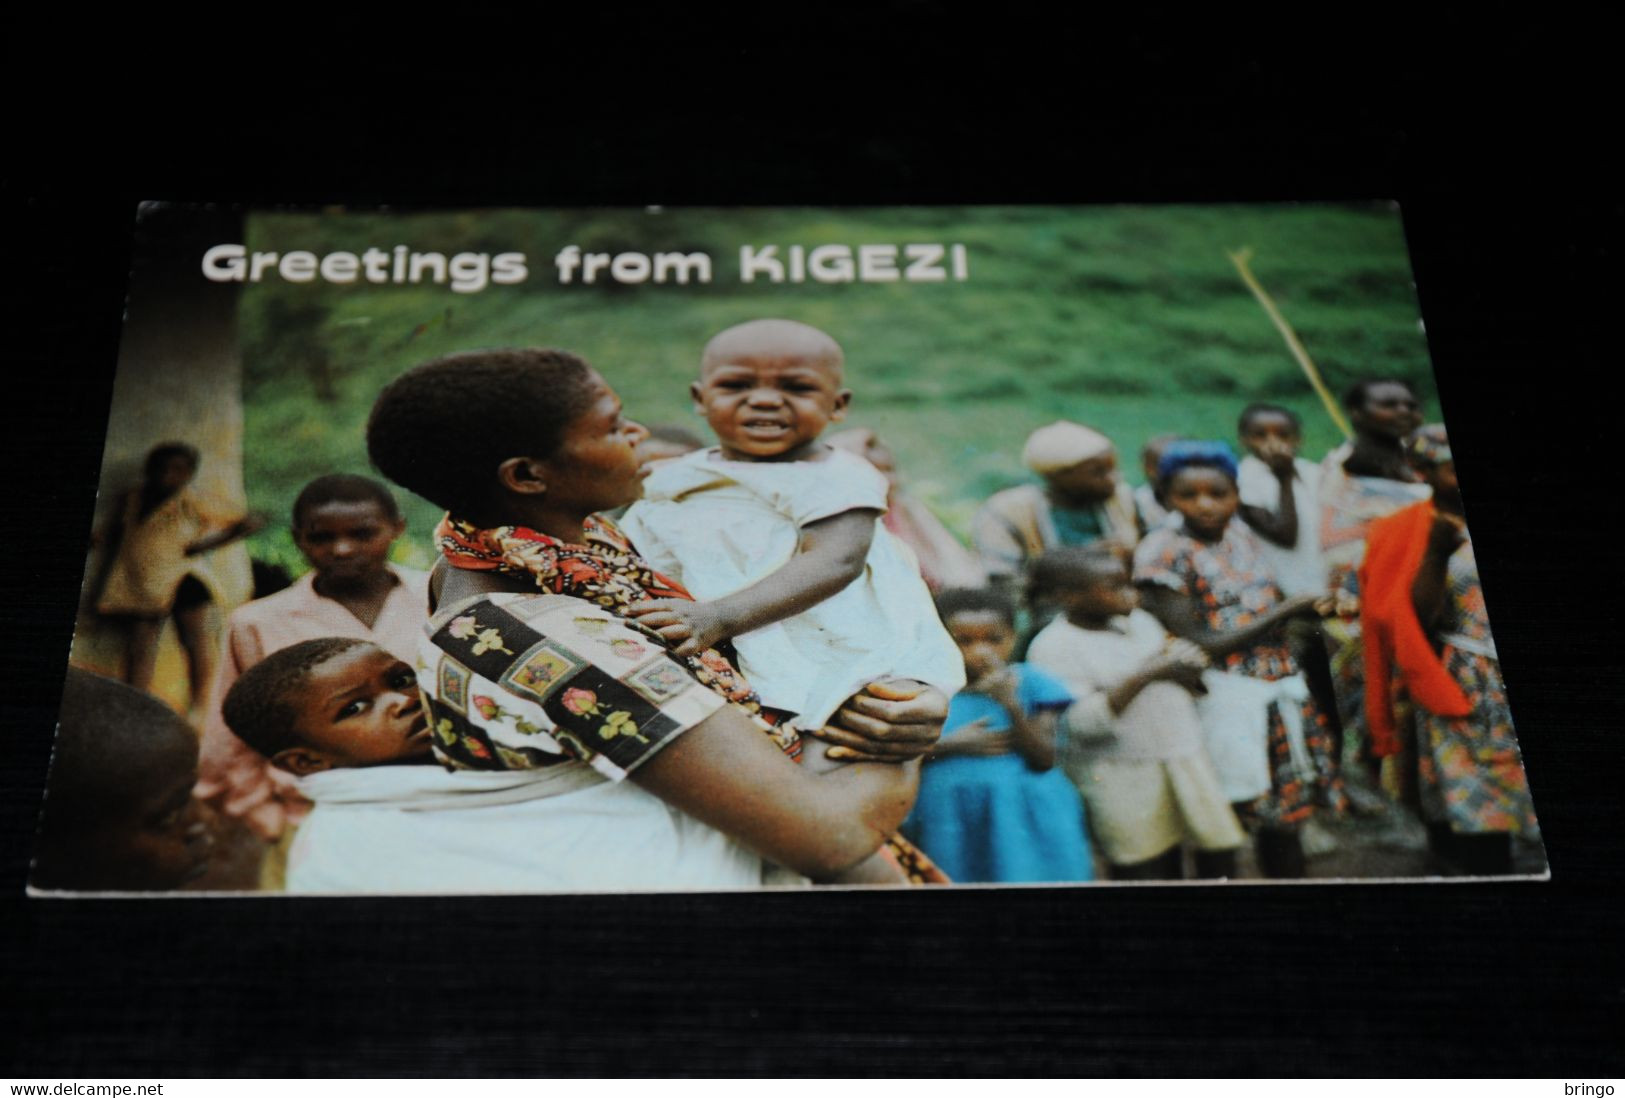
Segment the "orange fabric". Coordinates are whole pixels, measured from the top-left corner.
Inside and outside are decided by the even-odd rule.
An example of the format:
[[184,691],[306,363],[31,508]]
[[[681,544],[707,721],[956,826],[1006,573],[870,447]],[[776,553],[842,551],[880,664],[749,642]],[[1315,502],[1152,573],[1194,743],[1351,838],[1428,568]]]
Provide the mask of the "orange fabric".
[[1373,756],[1382,757],[1395,754],[1401,749],[1393,706],[1393,685],[1396,680],[1403,685],[1412,700],[1437,716],[1464,717],[1472,712],[1472,704],[1440,660],[1417,617],[1412,600],[1412,588],[1424,558],[1434,514],[1432,502],[1424,500],[1374,522],[1369,529],[1365,559],[1359,570],[1365,670],[1365,706]]

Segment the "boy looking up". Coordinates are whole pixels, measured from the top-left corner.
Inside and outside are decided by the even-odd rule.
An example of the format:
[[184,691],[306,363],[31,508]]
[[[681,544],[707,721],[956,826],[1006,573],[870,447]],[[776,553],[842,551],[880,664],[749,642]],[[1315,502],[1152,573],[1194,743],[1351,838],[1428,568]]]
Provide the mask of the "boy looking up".
[[[321,637],[345,637],[371,641],[403,658],[415,656],[419,631],[427,616],[427,574],[391,564],[387,559],[393,542],[404,532],[404,521],[388,488],[366,477],[338,473],[318,478],[303,488],[292,509],[293,538],[313,570],[285,590],[239,607],[230,617],[203,737],[199,797],[222,798],[225,813],[240,818],[266,842],[278,841],[309,807],[285,777],[234,735],[222,716],[222,703],[239,676],[268,655],[301,641]],[[276,862],[273,858],[264,886],[274,886]]]

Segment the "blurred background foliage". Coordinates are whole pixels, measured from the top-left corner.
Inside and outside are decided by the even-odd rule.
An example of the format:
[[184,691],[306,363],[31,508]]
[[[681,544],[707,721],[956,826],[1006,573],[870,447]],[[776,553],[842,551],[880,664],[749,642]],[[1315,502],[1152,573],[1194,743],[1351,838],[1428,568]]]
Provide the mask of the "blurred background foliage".
[[[1398,213],[1391,205],[610,210],[262,213],[249,217],[246,244],[252,250],[363,251],[403,244],[418,252],[524,252],[530,277],[521,284],[456,294],[447,284],[287,283],[273,276],[244,286],[240,310],[245,410],[245,477],[250,504],[274,520],[249,546],[256,557],[305,570],[285,526],[290,505],[305,481],[331,471],[369,472],[362,427],[378,388],[410,366],[451,351],[506,345],[551,345],[576,350],[600,369],[643,423],[679,423],[710,438],[685,395],[704,342],[720,328],[758,316],[783,316],[824,328],[844,345],[854,398],[848,425],[874,427],[896,451],[904,481],[962,535],[977,504],[997,489],[1029,479],[1018,455],[1031,429],[1060,417],[1092,424],[1116,439],[1127,480],[1140,482],[1139,447],[1164,432],[1234,440],[1236,414],[1252,399],[1283,403],[1304,417],[1306,456],[1316,460],[1341,438],[1225,253],[1252,247],[1252,268],[1297,330],[1334,392],[1364,375],[1395,375],[1412,380],[1432,407],[1433,384]],[[739,246],[845,244],[922,242],[966,244],[970,276],[966,282],[821,284],[739,280]],[[558,284],[552,256],[569,243],[587,252],[706,252],[713,258],[710,284]],[[400,492],[410,528],[395,552],[400,561],[426,567],[432,558],[428,535],[439,514],[427,502]]]

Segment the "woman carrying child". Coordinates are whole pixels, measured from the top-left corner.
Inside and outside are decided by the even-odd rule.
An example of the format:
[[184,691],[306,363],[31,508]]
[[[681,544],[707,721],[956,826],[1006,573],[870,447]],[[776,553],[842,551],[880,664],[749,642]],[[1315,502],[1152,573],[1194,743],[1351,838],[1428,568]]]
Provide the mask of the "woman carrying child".
[[[605,780],[630,779],[632,786],[753,848],[769,860],[818,879],[831,879],[870,859],[912,804],[919,757],[938,737],[947,699],[923,684],[880,681],[845,700],[831,722],[838,730],[808,730],[860,745],[853,766],[825,763],[822,745],[803,746],[793,726],[770,724],[748,682],[713,648],[678,656],[660,632],[627,619],[630,606],[653,598],[682,599],[687,592],[651,570],[613,526],[591,516],[637,499],[646,473],[635,452],[644,428],[623,418],[619,398],[589,365],[566,351],[506,350],[456,355],[420,366],[385,387],[368,422],[369,452],[384,475],[452,512],[439,531],[444,557],[430,584],[441,611],[421,651],[420,684],[435,729],[437,754],[453,766],[470,769],[545,769],[574,762]],[[607,817],[606,843],[616,844],[615,819]]]
[[1154,531],[1135,550],[1133,574],[1147,608],[1172,634],[1198,643],[1222,674],[1203,677],[1210,694],[1201,707],[1210,753],[1243,822],[1257,834],[1260,866],[1273,877],[1301,877],[1307,870],[1299,831],[1318,806],[1341,811],[1346,801],[1334,759],[1328,721],[1315,705],[1282,634],[1289,619],[1331,611],[1331,598],[1305,595],[1284,599],[1255,536],[1235,518],[1239,504],[1236,461],[1229,447],[1221,442],[1172,443],[1159,470],[1181,523]]

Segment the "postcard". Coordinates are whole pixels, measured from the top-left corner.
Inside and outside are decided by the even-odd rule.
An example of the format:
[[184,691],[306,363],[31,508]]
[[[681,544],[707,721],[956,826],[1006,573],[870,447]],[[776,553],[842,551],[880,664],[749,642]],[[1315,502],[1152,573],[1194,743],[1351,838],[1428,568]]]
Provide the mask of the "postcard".
[[892,208],[238,209],[153,202],[141,206],[97,508],[31,885],[33,895],[434,894],[848,887],[970,887],[1545,877],[1545,860],[1462,503],[1436,395],[1398,209],[1391,204]]

